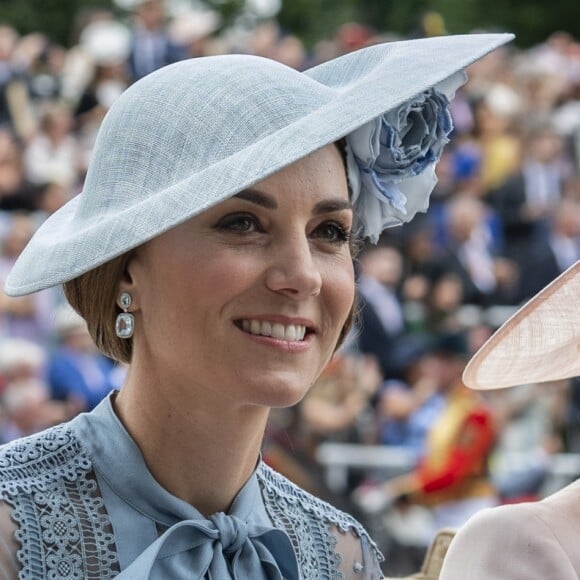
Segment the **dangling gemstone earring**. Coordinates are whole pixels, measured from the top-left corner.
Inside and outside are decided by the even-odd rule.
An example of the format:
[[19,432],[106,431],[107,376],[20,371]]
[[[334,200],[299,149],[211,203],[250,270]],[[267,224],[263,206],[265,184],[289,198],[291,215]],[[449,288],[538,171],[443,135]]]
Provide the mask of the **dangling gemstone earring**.
[[124,312],[118,314],[115,323],[115,331],[117,336],[123,339],[127,339],[132,337],[134,330],[134,318],[133,314],[129,313],[128,310],[132,303],[132,296],[127,292],[122,292],[119,298],[119,303]]

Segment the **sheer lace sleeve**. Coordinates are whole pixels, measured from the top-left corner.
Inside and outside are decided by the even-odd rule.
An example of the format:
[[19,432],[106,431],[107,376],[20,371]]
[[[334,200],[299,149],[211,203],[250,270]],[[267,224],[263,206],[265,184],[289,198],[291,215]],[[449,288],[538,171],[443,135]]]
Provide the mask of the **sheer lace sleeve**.
[[257,473],[261,485],[265,509],[273,525],[287,533],[294,548],[303,578],[326,578],[334,580],[377,580],[381,578],[380,562],[384,558],[361,524],[351,516],[306,492],[263,463]]
[[11,508],[5,503],[0,500],[0,580],[17,580],[19,568],[16,555],[18,549],[18,545],[15,538],[16,526],[10,516]]
[[376,554],[365,537],[359,537],[353,530],[343,531],[338,526],[331,526],[331,533],[336,539],[336,552],[340,557],[340,561],[339,572],[341,572],[345,580],[378,580],[382,578],[380,567]]

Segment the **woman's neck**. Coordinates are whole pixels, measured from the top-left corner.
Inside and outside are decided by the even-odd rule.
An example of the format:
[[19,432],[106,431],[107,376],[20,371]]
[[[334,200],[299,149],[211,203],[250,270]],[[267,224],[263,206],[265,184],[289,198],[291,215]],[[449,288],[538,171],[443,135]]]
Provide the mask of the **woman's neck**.
[[157,481],[171,493],[189,503],[205,515],[227,511],[239,491],[252,474],[258,458],[269,409],[255,406],[236,406],[214,396],[203,396],[203,394],[214,394],[215,390],[205,390],[202,394],[190,384],[180,386],[169,380],[163,384],[131,368],[127,379],[114,403],[115,410],[124,425],[141,450],[148,468]]

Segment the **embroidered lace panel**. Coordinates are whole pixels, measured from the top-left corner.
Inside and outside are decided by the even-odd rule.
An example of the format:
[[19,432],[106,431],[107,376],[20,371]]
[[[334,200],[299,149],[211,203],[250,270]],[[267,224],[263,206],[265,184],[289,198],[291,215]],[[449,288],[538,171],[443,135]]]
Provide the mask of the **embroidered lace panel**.
[[0,499],[12,507],[12,517],[18,526],[16,536],[19,546],[17,558],[21,568],[19,580],[37,580],[42,577],[52,580],[92,579],[109,580],[119,573],[113,531],[91,467],[90,459],[67,426],[63,425],[4,446],[0,452]]
[[[337,510],[325,502],[309,494],[263,464],[257,473],[268,514],[275,526],[286,531],[293,545],[304,579],[337,580],[373,579],[381,578],[380,563],[384,558],[359,522],[350,516]],[[361,562],[354,555],[360,554]]]

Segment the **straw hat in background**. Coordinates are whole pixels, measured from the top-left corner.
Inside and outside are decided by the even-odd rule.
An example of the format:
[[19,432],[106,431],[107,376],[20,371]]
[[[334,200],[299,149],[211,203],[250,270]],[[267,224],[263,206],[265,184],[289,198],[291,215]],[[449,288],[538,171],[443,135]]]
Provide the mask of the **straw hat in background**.
[[463,376],[465,384],[475,389],[486,390],[570,378],[580,375],[580,261],[578,261],[535,296],[500,327],[498,331],[485,343],[472,359],[466,368]]

